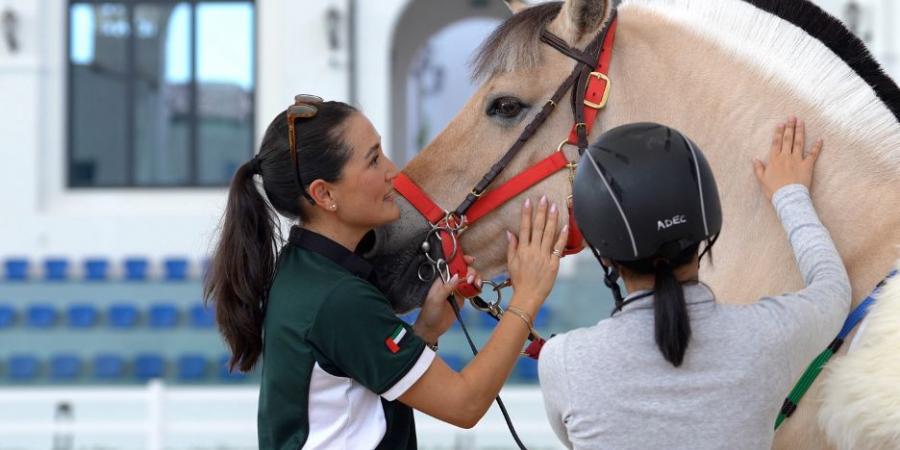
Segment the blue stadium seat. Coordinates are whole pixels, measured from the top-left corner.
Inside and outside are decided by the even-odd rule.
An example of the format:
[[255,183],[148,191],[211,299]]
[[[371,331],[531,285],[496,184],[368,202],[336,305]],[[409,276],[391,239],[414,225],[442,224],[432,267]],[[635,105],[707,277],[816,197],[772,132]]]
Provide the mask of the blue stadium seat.
[[412,311],[401,316],[400,317],[403,321],[409,324],[414,324],[417,318],[419,313],[419,309],[416,309]]
[[167,281],[185,281],[188,277],[189,264],[187,258],[168,258],[163,261],[164,271],[164,279]]
[[48,304],[32,304],[27,309],[27,325],[31,327],[40,328],[49,328],[55,326],[57,319],[57,313],[54,307]]
[[125,374],[126,365],[124,359],[118,355],[110,354],[98,354],[93,361],[93,373],[95,378],[103,380],[117,380],[122,378]]
[[219,378],[224,381],[233,382],[241,381],[246,379],[247,375],[239,371],[237,366],[232,373],[229,369],[229,365],[230,355],[222,355],[218,361],[219,370],[218,371]]
[[29,265],[29,261],[24,258],[10,258],[5,261],[5,279],[11,281],[23,281],[28,279]]
[[178,323],[179,314],[176,305],[165,303],[159,303],[151,306],[148,312],[148,323],[151,328],[174,328]]
[[73,354],[60,354],[52,357],[50,361],[50,378],[57,381],[71,381],[76,379],[81,375],[82,363],[79,357]]
[[[481,311],[477,311],[478,318],[478,322],[480,326],[486,329],[492,330],[496,327],[498,322],[489,314],[485,312]],[[470,331],[473,327],[469,327]]]
[[84,278],[88,281],[106,281],[108,278],[109,261],[103,258],[91,258],[85,260],[83,264],[84,268]]
[[134,365],[135,377],[142,381],[144,381],[155,378],[162,378],[165,374],[165,362],[161,356],[157,354],[145,353],[137,356],[134,361]]
[[204,379],[207,373],[207,360],[203,355],[195,354],[185,354],[178,358],[177,363],[177,369],[178,379],[188,381],[194,381]]
[[538,370],[537,361],[533,359],[525,357],[521,357],[517,363],[515,370],[520,380],[524,382],[534,383],[538,381]]
[[200,274],[201,280],[205,280],[209,271],[211,264],[211,259],[208,257],[204,258],[203,258],[200,264]]
[[204,304],[199,303],[190,307],[189,312],[191,326],[197,328],[212,328],[215,324],[215,317],[213,309],[211,307],[207,308]]
[[124,264],[125,274],[125,279],[128,281],[146,281],[148,271],[149,263],[146,258],[133,257],[125,259]]
[[9,378],[16,381],[29,381],[35,379],[39,374],[40,368],[40,364],[36,357],[29,355],[18,354],[20,355],[13,355],[9,358],[8,365]]
[[464,368],[468,361],[468,359],[461,356],[457,354],[442,354],[440,356],[449,367],[458,372]]
[[139,319],[139,314],[137,308],[130,304],[120,303],[122,304],[115,304],[110,306],[107,313],[109,325],[115,328],[132,328],[136,326]]
[[12,327],[15,323],[16,315],[15,310],[10,305],[4,304],[0,304],[0,329]]
[[68,279],[69,261],[63,258],[49,258],[44,261],[44,279],[50,281],[64,281]]
[[68,307],[67,314],[67,321],[70,327],[77,328],[89,328],[95,326],[98,321],[99,314],[97,310],[93,305],[84,303],[86,304],[75,304]]
[[550,321],[552,317],[552,312],[546,305],[537,311],[538,312],[534,319],[534,324],[533,324],[535,328],[543,328],[549,325]]

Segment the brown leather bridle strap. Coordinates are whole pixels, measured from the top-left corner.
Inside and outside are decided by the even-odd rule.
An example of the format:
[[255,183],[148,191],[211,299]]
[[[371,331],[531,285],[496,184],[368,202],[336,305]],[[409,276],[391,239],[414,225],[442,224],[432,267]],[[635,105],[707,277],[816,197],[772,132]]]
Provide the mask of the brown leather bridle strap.
[[506,167],[545,121],[564,95],[574,83],[577,73],[573,72],[558,88],[549,101],[545,103],[540,111],[525,128],[516,141],[507,151],[500,160],[495,163],[454,211],[457,217],[462,217],[471,206]]
[[[541,33],[541,40],[577,62],[571,73],[556,90],[549,101],[544,104],[539,112],[525,128],[519,137],[501,158],[495,163],[454,211],[455,217],[462,218],[475,201],[479,198],[543,124],[558,103],[568,90],[574,88],[572,96],[572,107],[576,124],[584,124],[584,116],[582,107],[587,80],[594,66],[607,34],[609,28],[607,25],[594,39],[584,51],[570,47],[563,39],[544,29]],[[586,126],[582,125],[578,128],[579,154],[587,147]],[[615,9],[611,21],[615,19]]]

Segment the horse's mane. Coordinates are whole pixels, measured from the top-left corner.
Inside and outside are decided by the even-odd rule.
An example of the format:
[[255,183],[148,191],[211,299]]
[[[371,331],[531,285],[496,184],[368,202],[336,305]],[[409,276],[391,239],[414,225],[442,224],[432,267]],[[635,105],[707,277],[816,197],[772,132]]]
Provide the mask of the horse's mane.
[[892,171],[900,167],[900,91],[892,80],[886,76],[862,43],[839,22],[807,0],[623,0],[619,7],[620,17],[645,14],[657,15],[710,43],[758,73],[763,83],[786,88],[814,106],[831,128],[851,142],[866,147]]
[[841,22],[808,0],[785,1],[781,0],[744,0],[760,9],[775,15],[797,26],[821,42],[839,57],[865,81],[893,114],[900,120],[900,90],[894,81],[888,77],[862,41],[845,27]]

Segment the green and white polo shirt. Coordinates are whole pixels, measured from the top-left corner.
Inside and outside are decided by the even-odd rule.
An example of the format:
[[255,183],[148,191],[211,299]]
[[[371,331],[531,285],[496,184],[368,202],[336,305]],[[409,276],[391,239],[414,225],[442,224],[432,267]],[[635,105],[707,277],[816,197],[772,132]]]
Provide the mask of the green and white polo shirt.
[[276,276],[270,291],[264,323],[264,346],[262,362],[262,380],[258,416],[258,436],[260,449],[415,449],[416,439],[412,410],[397,400],[427,371],[435,355],[412,331],[411,327],[395,316],[387,299],[367,280],[372,274],[372,266],[359,256],[321,235],[295,227],[280,256]]

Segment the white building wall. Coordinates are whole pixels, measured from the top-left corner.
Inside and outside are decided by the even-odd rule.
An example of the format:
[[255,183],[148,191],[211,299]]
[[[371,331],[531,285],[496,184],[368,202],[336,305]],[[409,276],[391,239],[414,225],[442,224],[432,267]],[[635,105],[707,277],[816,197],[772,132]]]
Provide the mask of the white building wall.
[[[10,6],[20,18],[21,51],[12,55],[0,43],[0,194],[0,259],[19,254],[36,260],[49,255],[66,256],[76,260],[95,255],[119,258],[135,254],[157,258],[176,254],[199,259],[207,254],[225,201],[225,189],[92,189],[70,190],[65,187],[66,87],[66,0],[2,0],[0,10]],[[330,99],[349,100],[346,44],[335,54],[328,48],[325,14],[329,7],[337,7],[346,14],[350,0],[257,0],[257,40],[256,124],[257,142],[272,116],[290,103],[295,93],[315,93]],[[358,50],[357,102],[383,136],[385,148],[391,149],[391,51],[395,25],[410,0],[358,0],[356,43]],[[900,7],[891,0],[862,0],[874,30],[872,48],[893,74],[900,72],[896,54],[900,33],[894,32],[894,24],[900,23]],[[818,3],[834,14],[842,14],[844,0],[822,0]]]

